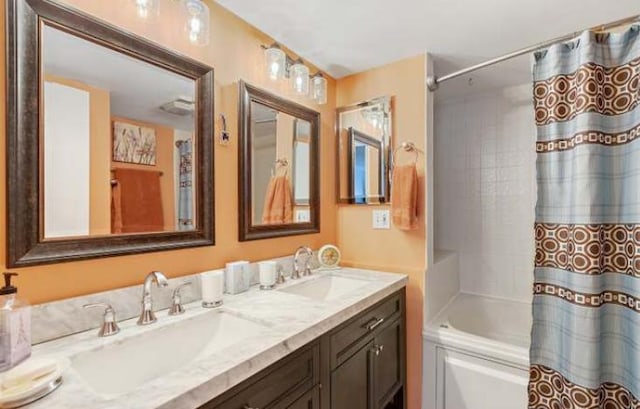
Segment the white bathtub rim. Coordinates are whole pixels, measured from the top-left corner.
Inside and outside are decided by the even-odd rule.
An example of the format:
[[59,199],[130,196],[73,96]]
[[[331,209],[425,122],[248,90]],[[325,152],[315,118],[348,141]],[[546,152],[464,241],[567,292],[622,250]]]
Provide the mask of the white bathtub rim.
[[514,366],[521,369],[528,370],[530,365],[529,356],[529,349],[471,334],[456,329],[428,326],[423,332],[423,338],[427,341],[435,345],[445,349],[454,349],[482,358]]

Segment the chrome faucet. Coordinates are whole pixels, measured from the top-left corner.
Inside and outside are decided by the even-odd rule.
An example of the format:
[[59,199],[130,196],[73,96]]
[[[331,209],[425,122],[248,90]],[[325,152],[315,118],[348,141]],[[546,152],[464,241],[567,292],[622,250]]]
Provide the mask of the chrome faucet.
[[[309,247],[305,246],[300,246],[296,251],[294,255],[294,262],[293,260],[294,267],[294,271],[291,277],[293,279],[298,279],[302,276],[306,276],[311,275],[310,262],[313,252]],[[301,253],[305,253],[307,256],[302,274],[300,272],[298,260]]]
[[139,318],[137,322],[138,325],[147,325],[156,322],[157,319],[153,310],[153,306],[151,294],[151,287],[152,283],[156,283],[160,287],[164,287],[168,286],[168,281],[164,274],[158,271],[153,271],[147,275],[144,281],[143,287],[142,306],[142,310]]

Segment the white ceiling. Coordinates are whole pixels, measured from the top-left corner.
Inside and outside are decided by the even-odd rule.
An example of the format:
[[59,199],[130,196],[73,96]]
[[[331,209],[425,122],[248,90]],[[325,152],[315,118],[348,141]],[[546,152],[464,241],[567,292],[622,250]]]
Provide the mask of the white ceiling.
[[[338,78],[428,51],[434,55],[437,75],[442,75],[481,61],[580,30],[640,13],[640,3],[636,0],[381,0],[259,0],[215,0],[220,4],[272,37],[334,77]],[[516,83],[528,80],[529,62],[527,58],[522,58],[502,71],[498,70],[492,75],[485,75],[476,82],[501,80]]]
[[193,101],[195,93],[195,82],[190,79],[133,58],[46,25],[43,34],[43,65],[45,73],[71,79],[110,91],[111,114],[113,115],[166,126],[191,132],[194,127],[194,117],[173,115],[159,109],[161,105],[181,97],[186,97]]

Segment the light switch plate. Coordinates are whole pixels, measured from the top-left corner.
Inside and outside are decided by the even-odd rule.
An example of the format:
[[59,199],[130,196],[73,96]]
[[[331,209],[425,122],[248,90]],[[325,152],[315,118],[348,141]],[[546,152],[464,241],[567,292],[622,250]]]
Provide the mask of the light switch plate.
[[390,229],[390,210],[373,210],[372,215],[373,215],[372,220],[372,227],[375,229]]
[[295,213],[295,222],[298,223],[310,222],[310,211],[306,209],[302,210],[296,210]]

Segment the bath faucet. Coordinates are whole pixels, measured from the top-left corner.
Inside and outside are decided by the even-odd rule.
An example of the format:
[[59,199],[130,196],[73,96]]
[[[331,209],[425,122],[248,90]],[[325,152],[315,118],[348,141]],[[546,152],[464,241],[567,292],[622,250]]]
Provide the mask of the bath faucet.
[[[302,276],[306,276],[311,275],[310,262],[313,252],[310,248],[305,246],[300,246],[296,251],[294,255],[294,262],[293,260],[294,267],[294,271],[291,277],[293,279],[298,279]],[[298,263],[298,259],[301,253],[305,253],[307,256],[302,274],[300,274],[299,264]]]
[[142,310],[139,318],[137,322],[138,325],[147,325],[156,322],[157,319],[153,310],[153,306],[151,294],[151,287],[152,283],[156,283],[160,287],[164,287],[168,286],[168,281],[164,274],[158,271],[153,271],[147,275],[144,281],[143,287],[142,306]]

